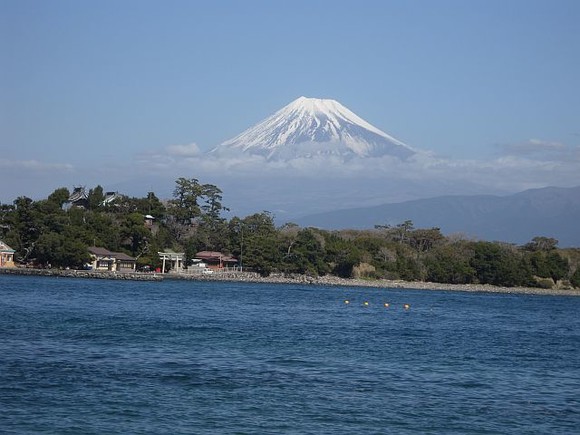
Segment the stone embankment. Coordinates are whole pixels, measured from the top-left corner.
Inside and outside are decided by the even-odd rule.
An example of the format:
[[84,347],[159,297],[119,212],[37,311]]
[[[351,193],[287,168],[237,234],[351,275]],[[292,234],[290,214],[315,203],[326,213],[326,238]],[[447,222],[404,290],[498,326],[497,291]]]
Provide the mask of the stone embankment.
[[205,281],[228,281],[258,283],[323,285],[328,286],[368,287],[379,288],[392,288],[415,290],[437,290],[518,294],[553,295],[572,296],[580,296],[580,289],[548,289],[524,287],[502,287],[479,284],[446,284],[427,282],[410,282],[398,280],[380,280],[348,279],[331,276],[313,277],[295,274],[291,275],[273,274],[267,277],[263,277],[258,274],[249,272],[228,272],[206,275],[168,274],[164,276],[168,279],[185,279]]
[[43,269],[21,268],[0,268],[0,274],[13,275],[38,276],[57,277],[85,278],[123,280],[159,281],[164,278],[159,274],[143,273],[132,273],[105,271],[77,270]]
[[472,284],[444,284],[428,282],[411,282],[396,280],[376,280],[348,279],[331,276],[313,277],[295,274],[290,275],[274,274],[264,278],[258,274],[250,272],[219,272],[211,274],[198,273],[192,274],[167,273],[169,274],[112,272],[102,271],[68,270],[49,269],[7,268],[0,268],[0,274],[65,277],[122,280],[161,281],[166,279],[208,281],[224,281],[256,283],[314,285],[381,288],[419,290],[436,290],[495,293],[548,295],[573,296],[580,296],[580,289],[550,289],[519,287],[499,287],[490,285]]

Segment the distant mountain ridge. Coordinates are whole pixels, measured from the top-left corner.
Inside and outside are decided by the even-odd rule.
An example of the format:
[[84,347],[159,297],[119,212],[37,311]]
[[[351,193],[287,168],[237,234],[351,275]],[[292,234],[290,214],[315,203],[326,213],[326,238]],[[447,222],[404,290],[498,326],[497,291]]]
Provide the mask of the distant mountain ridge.
[[399,158],[407,158],[416,152],[405,144],[375,127],[358,116],[335,100],[300,97],[261,122],[211,150],[210,154],[226,154],[234,151],[263,156],[269,160],[289,160],[297,158],[311,158],[317,156],[337,156],[346,159],[352,157],[378,157],[387,155]]
[[488,195],[460,196],[445,196],[369,207],[348,209],[305,216],[294,220],[298,225],[335,229],[353,228],[357,229],[372,228],[378,224],[388,224],[395,225],[409,219],[413,221],[416,227],[439,227],[444,234],[459,233],[485,240],[494,240],[522,244],[527,242],[536,236],[552,237],[558,239],[561,247],[580,247],[580,186],[569,188],[550,187],[539,189],[533,189],[504,197]]

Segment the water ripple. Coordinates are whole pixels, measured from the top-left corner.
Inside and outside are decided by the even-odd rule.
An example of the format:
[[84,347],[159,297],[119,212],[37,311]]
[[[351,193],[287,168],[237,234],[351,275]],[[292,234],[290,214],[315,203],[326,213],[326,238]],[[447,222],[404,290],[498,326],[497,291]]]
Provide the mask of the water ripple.
[[580,322],[578,298],[565,298],[392,290],[181,282],[141,283],[0,276],[0,427],[3,433],[120,433],[164,434],[233,433],[393,433],[455,433],[460,434],[577,433],[580,426]]

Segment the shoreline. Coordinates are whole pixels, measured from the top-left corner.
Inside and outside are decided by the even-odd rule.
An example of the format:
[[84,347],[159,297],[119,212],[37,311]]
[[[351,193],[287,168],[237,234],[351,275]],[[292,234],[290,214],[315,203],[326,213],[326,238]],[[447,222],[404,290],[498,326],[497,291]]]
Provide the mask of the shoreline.
[[293,275],[273,274],[265,278],[253,272],[222,272],[209,275],[193,274],[181,274],[171,273],[163,274],[136,272],[118,272],[74,270],[10,268],[0,268],[0,275],[40,276],[72,278],[148,281],[179,280],[206,281],[240,282],[255,283],[312,285],[346,287],[361,287],[419,290],[478,292],[491,293],[561,296],[580,296],[580,289],[547,289],[531,287],[502,287],[485,284],[447,284],[428,282],[414,282],[398,280],[367,280],[351,278],[341,278],[333,276],[311,277],[303,275]]
[[503,287],[484,284],[445,284],[441,283],[379,279],[375,280],[369,280],[350,278],[341,278],[333,276],[311,277],[303,275],[293,275],[273,274],[267,277],[262,277],[257,274],[241,273],[227,273],[223,275],[196,276],[166,274],[166,279],[211,281],[227,281],[257,283],[313,285],[344,287],[364,287],[384,289],[396,289],[419,290],[476,292],[489,293],[517,294],[559,296],[580,296],[580,289],[546,289],[530,287]]

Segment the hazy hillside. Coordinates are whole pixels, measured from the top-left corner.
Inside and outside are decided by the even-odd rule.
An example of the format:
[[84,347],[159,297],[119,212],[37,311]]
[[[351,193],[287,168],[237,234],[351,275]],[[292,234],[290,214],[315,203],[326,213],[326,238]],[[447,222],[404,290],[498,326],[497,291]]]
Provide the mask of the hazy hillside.
[[553,187],[529,190],[516,194],[503,197],[487,195],[467,196],[448,196],[361,208],[342,210],[305,216],[294,220],[301,226],[311,226],[329,229],[358,228],[371,228],[377,224],[396,224],[409,219],[413,221],[416,227],[440,227],[444,234],[459,232],[485,240],[498,240],[521,244],[536,236],[554,237],[560,241],[560,247],[580,246],[580,186],[572,188],[559,188]]

